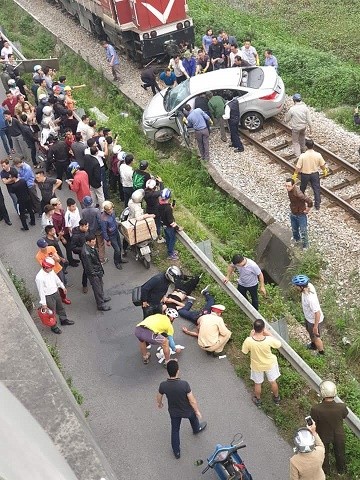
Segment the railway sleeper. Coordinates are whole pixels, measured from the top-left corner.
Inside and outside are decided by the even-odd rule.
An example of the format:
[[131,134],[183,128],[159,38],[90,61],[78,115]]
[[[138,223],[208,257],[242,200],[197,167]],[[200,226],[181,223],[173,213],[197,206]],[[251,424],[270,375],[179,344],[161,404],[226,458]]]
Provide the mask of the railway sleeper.
[[359,182],[359,176],[354,176],[347,179],[345,179],[341,182],[331,187],[330,190],[335,191],[336,191],[348,186],[353,185]]
[[273,146],[270,147],[270,150],[274,151],[278,151],[282,150],[287,147],[290,146],[290,142],[286,140],[283,141],[283,142],[277,145]]

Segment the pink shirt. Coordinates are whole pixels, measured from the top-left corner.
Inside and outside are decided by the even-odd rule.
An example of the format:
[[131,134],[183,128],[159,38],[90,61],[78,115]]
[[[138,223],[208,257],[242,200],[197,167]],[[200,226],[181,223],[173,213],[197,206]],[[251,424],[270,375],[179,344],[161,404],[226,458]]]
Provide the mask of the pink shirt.
[[85,196],[91,196],[89,184],[88,174],[84,171],[80,170],[75,174],[73,182],[70,185],[71,190],[75,192],[78,200],[81,202]]

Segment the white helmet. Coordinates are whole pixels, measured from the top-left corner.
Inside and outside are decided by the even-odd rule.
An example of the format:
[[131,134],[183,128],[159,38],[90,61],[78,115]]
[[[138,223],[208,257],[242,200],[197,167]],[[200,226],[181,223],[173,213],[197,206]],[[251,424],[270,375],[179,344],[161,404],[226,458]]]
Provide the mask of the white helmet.
[[173,319],[178,318],[179,315],[177,310],[173,308],[167,308],[165,311],[165,315],[167,315],[167,316],[172,318]]
[[296,452],[304,453],[308,453],[314,450],[315,446],[315,438],[314,436],[308,428],[304,427],[299,429],[298,430],[295,435],[294,439],[295,449]]
[[319,387],[320,389],[320,393],[322,398],[332,398],[336,396],[337,394],[337,389],[335,384],[331,381],[322,381]]
[[182,275],[182,273],[179,267],[175,266],[169,266],[165,273],[166,278],[171,282],[174,283],[176,278],[178,277],[179,279]]
[[13,79],[9,79],[8,81],[8,85],[11,87],[15,86],[16,85],[16,81]]
[[146,188],[149,189],[154,189],[156,186],[156,181],[154,179],[150,179],[148,180],[147,180],[146,184]]
[[41,65],[38,65],[38,64],[34,66],[33,69],[35,73],[39,70],[41,70],[42,66],[41,68]]
[[53,112],[53,108],[50,106],[45,106],[42,111],[43,115],[47,117],[51,116],[52,112]]
[[50,128],[50,124],[52,123],[52,119],[48,116],[47,117],[43,117],[42,121],[41,122],[41,127],[46,128]]
[[145,191],[143,189],[139,189],[135,191],[134,191],[131,197],[132,201],[135,203],[141,203],[145,195]]
[[116,155],[121,152],[121,146],[119,145],[115,145],[113,148],[113,154]]
[[110,211],[113,207],[114,209],[114,206],[112,202],[110,201],[104,201],[102,205],[103,210],[108,211]]

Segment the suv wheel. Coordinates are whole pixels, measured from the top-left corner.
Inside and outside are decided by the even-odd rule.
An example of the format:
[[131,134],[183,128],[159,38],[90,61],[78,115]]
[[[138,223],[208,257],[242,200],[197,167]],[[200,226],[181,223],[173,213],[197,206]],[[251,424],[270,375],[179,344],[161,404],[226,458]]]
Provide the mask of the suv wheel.
[[162,128],[158,130],[157,130],[154,136],[155,141],[159,142],[160,143],[166,142],[170,140],[176,135],[174,131],[170,128]]
[[244,114],[241,119],[241,124],[242,128],[246,129],[252,132],[255,132],[261,129],[263,126],[264,119],[263,119],[262,115],[256,112],[249,112],[245,114]]

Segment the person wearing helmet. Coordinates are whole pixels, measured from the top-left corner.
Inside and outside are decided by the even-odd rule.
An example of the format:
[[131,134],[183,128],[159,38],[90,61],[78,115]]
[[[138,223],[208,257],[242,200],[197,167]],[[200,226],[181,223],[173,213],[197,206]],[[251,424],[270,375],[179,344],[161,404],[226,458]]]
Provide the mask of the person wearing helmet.
[[133,189],[136,190],[141,189],[145,189],[146,185],[146,182],[151,179],[151,174],[146,171],[148,167],[148,162],[144,160],[140,162],[139,169],[134,170],[133,175]]
[[159,198],[164,187],[161,177],[156,177],[156,179],[151,178],[146,182],[145,191],[146,213],[153,214],[155,215],[155,222],[158,236],[157,243],[164,243],[165,239],[161,237],[161,219],[159,213]]
[[298,93],[293,94],[293,100],[294,104],[285,115],[285,122],[289,124],[292,130],[292,138],[293,150],[296,157],[299,158],[301,153],[306,151],[305,142],[305,136],[307,127],[309,127],[309,133],[311,136],[312,130],[312,126],[309,108],[302,101],[302,96]]
[[33,77],[33,81],[37,81],[38,82],[42,79],[43,79],[45,75],[44,74],[42,70],[42,69],[41,65],[38,64],[33,67],[34,72]]
[[159,346],[163,348],[165,359],[165,365],[170,359],[170,352],[169,337],[172,337],[172,346],[177,353],[180,353],[181,349],[176,349],[175,344],[173,340],[174,330],[172,323],[178,316],[178,312],[174,309],[167,308],[164,313],[158,313],[148,316],[136,325],[135,331],[135,335],[138,339],[140,343],[140,350],[144,364],[148,364],[150,359],[151,354],[147,349],[148,344]]
[[303,427],[298,429],[294,437],[294,449],[295,455],[290,460],[290,480],[325,480],[325,475],[322,466],[325,454],[325,448],[316,430],[316,424],[314,421],[311,426]]
[[15,97],[17,97],[21,94],[20,89],[16,86],[16,82],[15,79],[12,79],[8,80],[8,88]]
[[155,216],[154,214],[144,213],[144,211],[142,207],[142,203],[141,203],[144,198],[146,192],[142,189],[137,189],[139,190],[134,191],[128,203],[129,213],[128,219],[133,219],[140,220],[148,218],[154,218]]
[[74,178],[67,179],[66,181],[68,184],[70,189],[75,192],[78,200],[82,208],[84,207],[83,199],[87,196],[92,196],[90,191],[88,174],[84,170],[80,170],[80,165],[76,162],[72,161],[68,168],[68,173]]
[[303,193],[295,184],[294,178],[286,178],[285,187],[287,191],[290,202],[290,219],[292,231],[293,241],[302,245],[302,248],[306,250],[309,244],[307,226],[307,216],[313,205],[312,199]]
[[171,203],[171,190],[167,188],[164,188],[161,193],[159,200],[159,216],[164,229],[165,238],[168,256],[168,260],[178,260],[178,253],[174,250],[176,241],[176,231],[181,231],[182,229],[176,222],[173,214],[173,210],[175,205],[175,201]]
[[174,285],[177,278],[181,278],[182,274],[181,270],[176,266],[171,266],[163,273],[159,273],[151,278],[141,286],[141,298],[144,318],[154,313],[162,312],[162,303],[166,297],[165,296],[170,286]]
[[121,241],[117,223],[114,210],[114,206],[112,202],[108,201],[104,201],[102,205],[103,211],[101,214],[101,224],[102,234],[107,246],[112,246],[114,251],[114,262],[115,266],[118,270],[122,270],[122,264],[128,263],[126,260],[122,259],[121,252]]
[[[72,325],[76,322],[68,319],[59,293],[60,288],[66,296],[67,291],[63,283],[53,270],[55,265],[54,259],[50,257],[46,257],[42,262],[42,268],[36,276],[35,281],[38,291],[40,299],[40,305],[48,308],[59,315],[61,325]],[[57,334],[61,334],[61,330],[58,323],[50,329]]]
[[305,319],[305,326],[310,337],[311,343],[307,345],[307,348],[313,350],[317,350],[319,354],[324,355],[324,347],[321,338],[321,330],[320,326],[324,320],[324,316],[320,306],[315,287],[310,283],[309,278],[305,275],[300,274],[293,277],[291,283],[301,295],[302,308]]
[[330,447],[332,444],[335,458],[337,473],[340,475],[346,473],[345,438],[345,433],[343,423],[348,414],[348,409],[344,403],[335,402],[335,398],[337,394],[337,389],[335,384],[331,381],[326,380],[320,383],[320,394],[322,398],[322,402],[316,405],[311,408],[311,416],[317,426],[317,431],[325,447],[325,459],[322,467],[326,475],[330,475],[330,458],[329,460]]

